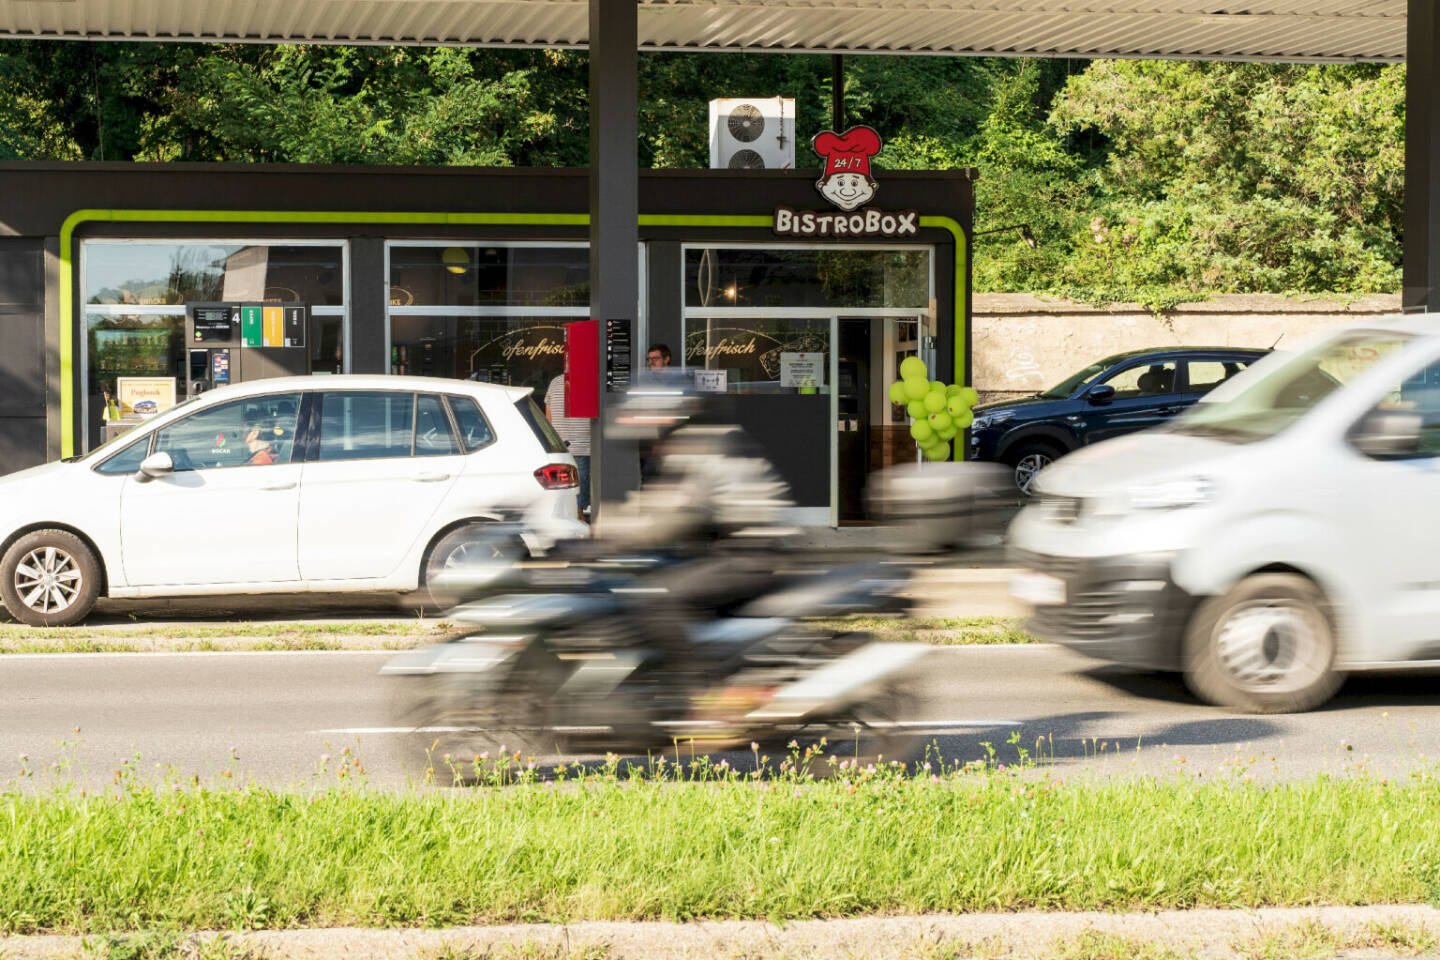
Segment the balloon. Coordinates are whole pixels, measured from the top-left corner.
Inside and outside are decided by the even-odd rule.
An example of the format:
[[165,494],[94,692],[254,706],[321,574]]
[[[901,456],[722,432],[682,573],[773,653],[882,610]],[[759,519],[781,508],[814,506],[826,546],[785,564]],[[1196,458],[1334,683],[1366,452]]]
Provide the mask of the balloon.
[[937,412],[933,412],[929,415],[928,420],[931,427],[937,432],[952,426],[952,421],[951,415],[942,410]]
[[923,403],[928,413],[933,413],[945,409],[945,398],[941,392],[932,390],[923,397]]
[[952,417],[952,424],[958,429],[964,429],[969,427],[973,421],[974,417],[972,411],[966,410],[962,414]]
[[907,411],[910,417],[915,420],[925,420],[928,416],[928,411],[921,400],[915,400],[909,402],[907,406]]
[[897,404],[907,404],[909,399],[905,391],[905,387],[903,382],[897,380],[890,385],[888,394],[891,402]]
[[917,401],[923,399],[930,389],[928,381],[922,378],[908,378],[903,381],[905,392],[909,400],[913,400]]
[[939,381],[929,381],[927,392],[939,391],[943,398],[946,387],[947,386]]
[[958,431],[953,422],[950,426],[938,431],[939,438],[947,443],[952,440],[957,435]]
[[956,396],[962,389],[960,385],[956,384],[951,384],[946,387],[946,393],[947,399]]
[[922,444],[929,442],[934,438],[934,431],[930,424],[925,420],[917,420],[910,426],[910,433],[913,439]]
[[978,392],[972,387],[967,386],[962,387],[959,395],[966,398],[967,405],[972,406],[979,401]]
[[949,455],[949,444],[942,443],[928,448],[924,448],[922,452],[927,461],[936,462],[942,461],[948,459]]
[[949,398],[946,408],[949,413],[953,416],[959,416],[969,411],[970,405],[966,402],[965,398],[957,395]]
[[911,356],[904,359],[900,366],[900,374],[902,379],[924,378],[928,379],[928,371],[924,362],[917,356]]

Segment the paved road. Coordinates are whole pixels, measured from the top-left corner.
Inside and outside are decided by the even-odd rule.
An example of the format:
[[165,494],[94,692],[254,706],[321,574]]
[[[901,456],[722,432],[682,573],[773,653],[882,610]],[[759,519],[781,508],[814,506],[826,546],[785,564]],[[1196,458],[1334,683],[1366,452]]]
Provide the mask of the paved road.
[[[156,764],[208,778],[228,769],[278,785],[294,785],[314,775],[318,758],[348,746],[365,762],[372,783],[405,783],[401,744],[388,709],[392,683],[376,675],[388,653],[322,652],[15,656],[0,657],[0,786],[12,780],[24,761],[42,781],[54,762],[70,757],[70,776],[87,783],[105,783],[119,760],[140,753],[140,768],[153,776]],[[1435,678],[1354,678],[1327,709],[1309,715],[1269,717],[1236,715],[1199,705],[1173,677],[1119,673],[1053,647],[938,648],[923,688],[915,737],[938,743],[945,757],[968,760],[983,754],[982,740],[994,744],[1002,760],[1017,755],[1007,740],[1018,731],[1020,744],[1034,752],[1037,738],[1063,775],[1169,771],[1181,766],[1190,772],[1229,773],[1238,757],[1259,778],[1308,776],[1318,771],[1340,772],[1365,758],[1379,776],[1398,776],[1440,754],[1440,711],[1435,710]]]

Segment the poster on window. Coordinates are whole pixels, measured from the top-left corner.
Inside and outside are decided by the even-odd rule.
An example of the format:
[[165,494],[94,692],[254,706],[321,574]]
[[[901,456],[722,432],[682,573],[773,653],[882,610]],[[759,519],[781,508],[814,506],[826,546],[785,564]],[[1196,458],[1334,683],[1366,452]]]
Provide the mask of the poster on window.
[[116,382],[117,399],[122,419],[137,420],[149,418],[172,408],[176,400],[176,379],[172,377],[119,377]]
[[[817,389],[824,385],[823,371],[828,357],[830,324],[828,318],[759,318],[752,320],[712,318],[690,318],[686,324],[685,361],[686,367],[727,371],[729,392],[777,392],[801,385],[799,378],[814,376]],[[797,381],[791,385],[786,378],[786,356],[796,364]]]
[[819,387],[824,385],[824,364],[825,354],[820,352],[781,352],[781,386],[785,388]]

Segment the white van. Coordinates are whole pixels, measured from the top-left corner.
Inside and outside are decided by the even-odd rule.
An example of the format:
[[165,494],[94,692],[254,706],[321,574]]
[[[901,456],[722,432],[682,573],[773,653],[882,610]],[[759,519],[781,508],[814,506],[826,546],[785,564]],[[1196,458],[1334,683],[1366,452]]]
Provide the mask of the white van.
[[1269,355],[1168,426],[1081,449],[1043,471],[1036,481],[1036,495],[1011,525],[1008,537],[1020,566],[1011,591],[1036,607],[1031,631],[1090,656],[1139,668],[1183,671],[1192,690],[1211,703],[1255,712],[1310,710],[1334,695],[1346,670],[1440,667],[1440,325],[1433,316],[1417,315],[1326,333],[1293,352]]

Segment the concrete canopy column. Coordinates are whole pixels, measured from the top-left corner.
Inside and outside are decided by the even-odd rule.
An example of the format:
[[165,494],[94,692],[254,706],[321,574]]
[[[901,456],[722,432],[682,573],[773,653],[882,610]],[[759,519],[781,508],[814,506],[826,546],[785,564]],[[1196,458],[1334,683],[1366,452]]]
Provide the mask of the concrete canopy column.
[[[591,316],[600,321],[600,411],[592,427],[591,490],[592,515],[598,518],[605,502],[620,500],[639,483],[638,452],[635,443],[604,437],[607,404],[605,335],[607,320],[627,320],[632,337],[636,334],[639,293],[638,228],[638,7],[636,0],[589,0],[589,75],[590,153],[589,210]],[[639,369],[643,356],[644,344],[632,343],[632,368]]]
[[1435,109],[1435,84],[1440,78],[1436,65],[1440,60],[1440,24],[1434,0],[1408,0],[1407,19],[1406,163],[1404,195],[1403,309],[1440,311],[1440,231],[1440,144],[1440,112]]

